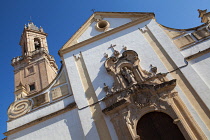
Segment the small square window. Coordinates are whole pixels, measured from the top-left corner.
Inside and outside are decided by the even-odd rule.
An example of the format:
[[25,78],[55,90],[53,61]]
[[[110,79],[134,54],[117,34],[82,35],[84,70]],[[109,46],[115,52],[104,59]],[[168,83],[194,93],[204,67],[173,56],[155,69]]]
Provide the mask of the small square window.
[[29,74],[33,73],[34,71],[33,67],[29,67],[28,70]]
[[33,84],[29,85],[30,92],[31,91],[35,90],[35,84]]

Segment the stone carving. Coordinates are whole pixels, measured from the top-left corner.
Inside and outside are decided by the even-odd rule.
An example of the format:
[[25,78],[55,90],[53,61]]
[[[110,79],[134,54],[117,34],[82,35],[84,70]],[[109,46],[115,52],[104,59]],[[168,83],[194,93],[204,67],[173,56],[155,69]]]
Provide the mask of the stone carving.
[[117,58],[120,54],[121,53],[113,48],[117,45],[114,45],[110,44],[112,45],[108,48],[111,48],[113,50],[115,58],[116,56]]
[[107,90],[105,91],[110,93],[106,95],[110,95],[113,94],[117,92],[123,92],[126,90],[131,90],[137,85],[147,84],[150,85],[157,85],[167,80],[165,78],[166,74],[164,73],[157,73],[157,67],[151,66],[150,72],[147,71],[142,69],[139,64],[140,62],[138,55],[135,51],[131,50],[127,50],[123,52],[121,57],[115,57],[115,56],[107,58],[106,62],[105,63],[105,67],[108,73],[108,74],[112,75],[114,79],[114,83],[112,87],[111,88],[107,87],[106,88]]
[[31,100],[26,99],[22,99],[22,100],[15,101],[15,102],[11,104],[8,110],[8,116],[10,119],[14,119],[23,115],[30,111],[32,108],[32,104]]
[[104,53],[104,57],[107,58],[108,58],[108,54],[106,53]]
[[157,71],[157,67],[156,67],[151,64],[150,67],[151,67],[150,72],[154,75],[156,75]]
[[134,97],[137,97],[133,99],[135,99],[134,102],[138,107],[142,108],[146,106],[148,106],[152,104],[152,96],[149,92],[148,94],[138,94]]
[[203,23],[207,23],[209,26],[210,22],[210,15],[209,14],[210,12],[207,12],[207,8],[206,10],[202,10],[198,9],[199,15],[200,19],[201,17],[201,22]]
[[124,78],[128,81],[129,85],[137,83],[134,77],[134,76],[133,72],[126,67],[122,67],[124,68],[121,68],[121,72]]
[[203,17],[203,15],[207,13],[207,9],[203,10],[198,9],[199,15],[199,17]]
[[[162,112],[168,114],[174,121],[178,126],[182,132],[187,138],[194,137],[190,134],[199,134],[193,139],[204,139],[200,130],[196,125],[195,121],[191,118],[186,116],[191,116],[182,101],[178,96],[178,92],[174,89],[176,85],[176,79],[168,80],[166,76],[169,73],[158,73],[157,67],[150,65],[150,71],[143,70],[140,66],[140,61],[136,52],[132,50],[125,50],[121,56],[115,56],[107,58],[105,62],[105,66],[107,73],[114,77],[114,82],[112,87],[107,86],[104,82],[104,90],[107,94],[103,101],[105,102],[106,106],[102,111],[105,115],[109,115],[114,127],[119,140],[139,140],[141,139],[137,132],[137,125],[142,116],[150,112]],[[192,129],[188,126],[193,126]]]
[[[103,111],[106,115],[110,115],[111,118],[117,132],[119,139],[140,139],[136,132],[136,125],[141,115],[145,113],[145,111],[166,111],[166,109],[169,113],[172,109],[171,105],[170,100],[176,97],[177,93],[173,91],[176,85],[176,79],[168,81],[166,77],[167,73],[157,73],[157,67],[150,65],[150,70],[148,71],[142,69],[139,65],[140,61],[136,52],[132,50],[125,50],[121,56],[115,56],[107,58],[105,62],[105,67],[108,74],[112,75],[114,79],[114,83],[112,87],[108,87],[104,82],[104,90],[107,94],[104,100],[106,107]],[[118,127],[123,127],[119,131]],[[117,115],[118,117],[120,119],[115,119]],[[118,120],[121,119],[120,124]]]

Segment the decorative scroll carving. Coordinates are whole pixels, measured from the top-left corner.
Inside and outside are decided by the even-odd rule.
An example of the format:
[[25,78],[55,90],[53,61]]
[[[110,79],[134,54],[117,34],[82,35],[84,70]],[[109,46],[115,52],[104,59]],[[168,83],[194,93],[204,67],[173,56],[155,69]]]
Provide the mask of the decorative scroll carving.
[[162,83],[166,81],[165,76],[167,75],[162,73],[157,73],[157,67],[151,66],[150,72],[147,71],[142,69],[139,64],[140,60],[139,61],[138,55],[135,51],[131,50],[126,50],[128,51],[123,52],[121,57],[111,57],[107,59],[105,63],[105,67],[108,73],[108,74],[112,75],[114,79],[114,83],[112,88],[110,90],[109,87],[103,87],[107,89],[106,90],[107,94],[113,94],[117,92],[121,92],[128,89],[133,87],[133,85],[140,85],[144,84],[151,85],[157,85]]
[[[156,110],[168,112],[173,114],[173,110],[170,104],[170,100],[176,97],[177,93],[173,91],[176,85],[176,81],[175,79],[168,81],[166,77],[167,73],[157,73],[157,67],[150,65],[150,70],[148,71],[142,69],[139,65],[140,61],[136,52],[132,50],[127,50],[123,52],[121,57],[108,57],[105,63],[105,67],[108,73],[113,76],[114,80],[114,84],[110,89],[104,82],[104,90],[107,94],[105,100],[106,107],[103,111],[106,115],[110,115],[110,116],[115,127],[124,127],[118,131],[118,128],[115,128],[117,132],[119,139],[140,139],[136,132],[136,125],[141,115],[148,111],[152,111]],[[119,119],[121,119],[120,124],[115,118],[117,114]],[[122,135],[126,133],[126,138]]]
[[9,120],[13,120],[18,118],[41,107],[45,107],[61,100],[61,98],[65,98],[71,95],[72,93],[68,84],[67,83],[66,74],[63,68],[62,68],[59,74],[54,81],[43,90],[38,93],[34,94],[29,94],[26,90],[25,86],[20,82],[20,84],[16,87],[15,96],[15,100],[10,106],[8,110],[8,116]]
[[23,115],[30,111],[32,108],[32,104],[31,100],[23,99],[24,100],[19,100],[11,104],[8,110],[8,116],[10,119],[14,119]]

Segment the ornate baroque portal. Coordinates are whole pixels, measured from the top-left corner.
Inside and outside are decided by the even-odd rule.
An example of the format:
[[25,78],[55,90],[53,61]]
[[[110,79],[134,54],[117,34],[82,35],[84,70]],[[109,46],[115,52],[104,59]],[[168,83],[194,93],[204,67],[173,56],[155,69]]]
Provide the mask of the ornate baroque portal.
[[110,57],[106,59],[105,66],[108,74],[112,75],[114,79],[114,85],[110,88],[104,83],[104,89],[107,94],[105,100],[106,108],[102,111],[107,115],[109,115],[114,126],[119,139],[122,140],[129,140],[133,139],[138,140],[142,137],[137,134],[137,125],[140,119],[146,114],[152,112],[161,112],[166,114],[171,117],[173,123],[177,125],[180,132],[184,135],[185,139],[204,139],[203,134],[199,127],[196,124],[194,120],[192,120],[189,113],[179,97],[177,92],[174,89],[176,85],[176,79],[168,80],[166,77],[167,73],[157,73],[157,68],[151,65],[150,73],[144,70],[139,65],[140,61],[136,52],[131,50],[124,51],[120,57],[116,56]]

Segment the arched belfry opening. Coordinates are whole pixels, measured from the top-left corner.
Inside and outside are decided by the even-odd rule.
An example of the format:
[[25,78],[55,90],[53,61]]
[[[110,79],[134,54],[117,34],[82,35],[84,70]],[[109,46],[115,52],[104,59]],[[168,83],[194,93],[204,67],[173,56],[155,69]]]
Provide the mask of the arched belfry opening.
[[35,50],[42,48],[41,47],[41,43],[39,38],[34,38],[34,44]]
[[141,117],[142,118],[138,121],[136,129],[137,133],[140,137],[140,140],[185,140],[184,136],[183,135],[176,124],[173,123],[173,119],[168,115],[164,113],[160,112],[150,112]]

